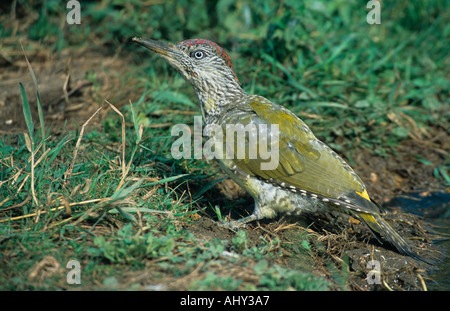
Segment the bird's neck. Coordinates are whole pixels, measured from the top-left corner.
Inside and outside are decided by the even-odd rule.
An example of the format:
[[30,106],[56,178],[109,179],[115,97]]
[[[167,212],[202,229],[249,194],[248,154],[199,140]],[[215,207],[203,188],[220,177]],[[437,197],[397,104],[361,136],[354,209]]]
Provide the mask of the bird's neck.
[[204,80],[199,84],[194,84],[194,89],[201,106],[204,119],[209,123],[213,123],[216,118],[225,110],[227,106],[231,104],[239,98],[243,96],[247,95],[236,80],[223,81],[219,82],[213,78],[212,79]]

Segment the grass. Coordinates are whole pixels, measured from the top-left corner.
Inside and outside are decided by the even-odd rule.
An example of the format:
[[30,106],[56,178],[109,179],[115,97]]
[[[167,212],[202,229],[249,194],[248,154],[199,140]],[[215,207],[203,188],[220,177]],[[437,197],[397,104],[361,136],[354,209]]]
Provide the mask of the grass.
[[[231,241],[220,240],[200,241],[188,231],[181,229],[182,223],[193,221],[203,207],[183,187],[189,180],[188,174],[177,174],[167,165],[160,169],[142,155],[136,156],[141,151],[148,151],[141,144],[145,131],[138,123],[133,104],[129,106],[133,128],[126,128],[126,116],[108,102],[122,126],[119,143],[93,131],[85,136],[85,130],[93,116],[84,123],[78,133],[70,133],[60,139],[51,135],[41,137],[39,133],[47,133],[44,123],[39,123],[39,131],[35,133],[26,90],[21,85],[23,113],[28,126],[28,132],[17,138],[25,144],[26,148],[12,149],[2,140],[2,187],[4,195],[1,204],[0,232],[2,252],[1,259],[3,267],[0,277],[5,289],[46,289],[71,288],[66,284],[61,284],[65,270],[59,264],[76,258],[84,268],[82,275],[93,275],[104,278],[105,289],[119,287],[116,276],[125,267],[132,270],[145,269],[150,262],[156,265],[158,270],[181,277],[191,274],[192,269],[201,265],[200,271],[206,274],[205,279],[193,281],[186,285],[186,289],[199,290],[211,288],[228,290],[245,289],[308,289],[312,275],[292,271],[276,266],[265,273],[248,271],[263,279],[259,286],[228,276],[206,272],[210,265],[230,265],[250,259],[257,260],[270,255],[273,241],[263,241],[257,245],[249,247],[245,231],[239,231]],[[96,279],[83,278],[83,284],[88,283],[87,288],[93,288]],[[99,149],[96,145],[112,145],[114,150]],[[125,288],[140,288],[138,283]],[[323,281],[320,288],[326,288],[327,282]]]
[[[219,1],[213,4],[202,1],[168,1],[163,3],[115,1],[83,2],[82,28],[65,24],[65,7],[58,1],[18,1],[10,15],[4,14],[0,19],[0,37],[16,41],[22,38],[25,55],[35,43],[57,54],[66,49],[84,48],[91,43],[118,55],[133,54],[137,58],[126,70],[132,73],[123,80],[123,88],[132,89],[138,99],[132,104],[125,95],[121,104],[105,101],[103,107],[111,110],[99,127],[93,127],[90,117],[75,131],[55,134],[46,122],[38,81],[32,67],[33,61],[25,60],[34,84],[34,91],[18,84],[26,127],[24,134],[0,136],[0,288],[9,290],[44,289],[73,289],[66,281],[66,263],[72,258],[82,262],[82,289],[148,289],[233,290],[322,290],[339,287],[346,290],[348,276],[345,264],[329,267],[334,277],[325,280],[306,270],[283,264],[283,259],[293,254],[303,259],[308,258],[311,247],[306,230],[296,237],[298,248],[279,240],[273,233],[254,237],[250,231],[241,230],[225,239],[213,238],[191,228],[203,217],[225,220],[232,207],[243,203],[226,199],[215,186],[223,177],[218,167],[202,160],[174,160],[170,154],[170,127],[178,122],[193,126],[193,115],[200,115],[193,91],[167,64],[127,41],[134,35],[174,41],[195,37],[206,37],[218,42],[230,53],[237,74],[246,91],[264,96],[287,107],[305,120],[318,136],[350,159],[362,150],[370,150],[386,159],[396,153],[403,140],[431,141],[434,128],[448,129],[448,40],[450,35],[448,1],[383,3],[381,26],[369,26],[365,21],[367,10],[358,1],[283,1]],[[435,167],[433,177],[442,184],[449,184],[448,159]],[[93,69],[85,74],[93,84],[94,98],[105,98]],[[15,48],[4,44],[2,52],[7,60]],[[423,165],[433,165],[430,160],[421,158]],[[33,119],[33,108],[38,111],[38,119]],[[145,280],[136,276],[146,270]]]

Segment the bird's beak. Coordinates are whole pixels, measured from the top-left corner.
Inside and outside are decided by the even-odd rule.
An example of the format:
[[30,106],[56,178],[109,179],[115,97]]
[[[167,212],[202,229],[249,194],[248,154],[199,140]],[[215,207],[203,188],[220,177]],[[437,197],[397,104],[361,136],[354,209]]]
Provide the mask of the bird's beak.
[[198,75],[186,65],[190,62],[186,62],[187,55],[182,51],[178,49],[176,45],[169,43],[147,39],[143,39],[135,37],[131,40],[141,45],[154,52],[158,55],[167,60],[171,66],[175,68],[185,79],[189,81],[192,77]]
[[140,38],[134,37],[133,36],[132,41],[136,42],[139,44],[156,53],[167,58],[174,58],[174,56],[182,53],[172,44],[163,42],[149,39],[142,39]]

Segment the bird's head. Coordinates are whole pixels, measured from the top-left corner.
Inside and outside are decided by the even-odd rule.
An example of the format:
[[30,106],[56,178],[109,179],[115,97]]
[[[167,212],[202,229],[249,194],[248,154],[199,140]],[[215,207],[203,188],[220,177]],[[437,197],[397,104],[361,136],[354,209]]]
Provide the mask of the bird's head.
[[192,84],[201,104],[207,114],[216,114],[220,107],[226,105],[227,101],[243,91],[240,86],[238,79],[234,71],[230,58],[225,51],[220,46],[213,42],[205,39],[193,39],[187,40],[174,44],[147,39],[142,39],[134,37],[132,40],[140,44],[164,58],[188,81]]

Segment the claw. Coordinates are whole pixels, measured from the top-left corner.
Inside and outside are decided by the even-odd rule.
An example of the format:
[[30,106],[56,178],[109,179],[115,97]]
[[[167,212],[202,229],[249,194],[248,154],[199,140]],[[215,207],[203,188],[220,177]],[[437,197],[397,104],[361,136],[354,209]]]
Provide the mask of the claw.
[[229,221],[231,222],[221,221],[217,222],[218,226],[228,229],[234,232],[239,231],[239,229],[246,228],[248,227],[246,223],[240,223],[240,221],[238,220],[236,221]]
[[228,222],[224,221],[222,221],[218,222],[219,226],[229,229],[233,231],[237,231],[241,228],[247,228],[247,223],[251,222],[252,221],[260,219],[256,214],[252,214],[252,215],[242,218],[238,220]]

